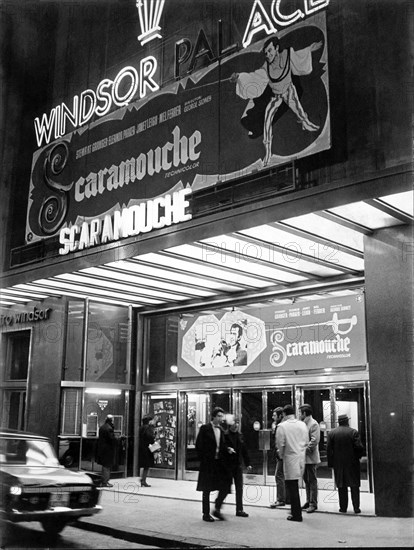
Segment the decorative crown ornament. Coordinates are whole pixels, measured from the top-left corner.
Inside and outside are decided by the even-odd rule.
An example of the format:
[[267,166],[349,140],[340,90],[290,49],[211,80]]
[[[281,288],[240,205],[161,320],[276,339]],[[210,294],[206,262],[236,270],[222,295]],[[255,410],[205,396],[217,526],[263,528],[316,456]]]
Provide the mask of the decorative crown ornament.
[[140,25],[142,33],[137,38],[142,45],[156,38],[162,38],[162,35],[160,34],[161,28],[159,25],[165,2],[165,0],[136,0],[136,6],[138,10]]

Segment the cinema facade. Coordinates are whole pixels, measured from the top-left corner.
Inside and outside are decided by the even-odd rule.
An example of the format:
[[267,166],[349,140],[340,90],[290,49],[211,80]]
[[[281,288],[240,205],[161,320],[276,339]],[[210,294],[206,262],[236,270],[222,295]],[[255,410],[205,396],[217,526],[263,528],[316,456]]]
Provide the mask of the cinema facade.
[[[112,413],[119,438],[114,477],[137,475],[138,430],[143,414],[155,414],[157,435],[162,444],[151,476],[195,480],[199,466],[194,447],[198,429],[216,405],[240,415],[253,466],[245,482],[274,485],[274,460],[271,446],[272,410],[279,405],[310,403],[321,428],[319,487],[334,490],[333,475],[326,462],[326,436],[344,412],[361,435],[366,450],[361,462],[362,490],[374,493],[377,515],[412,516],[413,491],[412,294],[413,217],[411,119],[408,50],[410,28],[404,2],[393,2],[392,18],[386,2],[310,0],[270,2],[255,0],[187,3],[177,0],[136,4],[132,2],[87,4],[80,11],[62,2],[18,14],[8,7],[12,30],[3,40],[9,55],[5,92],[8,121],[2,132],[5,145],[3,176],[3,263],[1,305],[1,404],[3,424],[51,436],[63,464],[70,468],[99,471],[95,456],[98,427]],[[272,36],[279,38],[279,61],[274,73],[266,68],[264,50]],[[48,46],[38,56],[31,46],[48,39]]]

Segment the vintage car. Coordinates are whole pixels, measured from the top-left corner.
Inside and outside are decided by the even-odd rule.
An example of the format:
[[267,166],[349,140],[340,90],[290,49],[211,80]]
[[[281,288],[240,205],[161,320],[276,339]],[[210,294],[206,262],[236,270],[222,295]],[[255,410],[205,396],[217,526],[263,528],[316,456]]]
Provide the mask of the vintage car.
[[59,462],[49,439],[45,437],[29,433],[0,428],[0,513],[2,518],[13,522],[32,521],[39,521],[47,533],[57,535],[70,522],[84,516],[90,516],[99,512],[102,508],[99,504],[100,493],[90,477],[84,473],[67,470]]

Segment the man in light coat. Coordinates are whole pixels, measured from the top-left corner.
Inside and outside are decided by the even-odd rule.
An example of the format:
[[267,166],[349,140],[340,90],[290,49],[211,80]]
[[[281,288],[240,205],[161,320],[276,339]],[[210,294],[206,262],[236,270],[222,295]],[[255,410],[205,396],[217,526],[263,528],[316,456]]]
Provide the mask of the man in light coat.
[[320,461],[319,447],[320,435],[320,428],[318,423],[312,416],[312,407],[308,404],[304,404],[300,407],[301,419],[307,426],[309,434],[309,439],[306,450],[305,472],[303,478],[306,489],[306,503],[301,507],[309,513],[313,513],[316,509],[317,511],[318,503],[317,465]]
[[309,440],[308,430],[306,426],[302,421],[295,418],[294,413],[293,405],[284,405],[283,412],[286,421],[279,424],[276,434],[276,444],[279,455],[283,461],[285,481],[291,504],[291,514],[286,518],[290,521],[302,522],[302,512],[300,503],[299,488],[298,482],[302,477],[304,473],[306,448]]

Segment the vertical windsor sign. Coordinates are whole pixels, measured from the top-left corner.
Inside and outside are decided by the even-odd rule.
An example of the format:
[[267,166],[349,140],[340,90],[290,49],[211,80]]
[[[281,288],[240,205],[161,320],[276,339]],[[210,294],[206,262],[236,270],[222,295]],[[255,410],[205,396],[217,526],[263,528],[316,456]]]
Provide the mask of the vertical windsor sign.
[[[189,219],[191,207],[176,215],[169,213],[170,198],[185,191],[190,196],[191,192],[253,173],[328,149],[331,143],[328,80],[326,18],[322,11],[308,17],[304,10],[302,19],[277,32],[286,67],[285,71],[302,109],[301,124],[297,122],[297,113],[281,100],[273,105],[271,128],[264,125],[266,109],[273,93],[264,69],[265,58],[263,50],[268,34],[274,30],[274,21],[265,31],[265,38],[229,55],[162,88],[156,57],[146,55],[137,66],[124,67],[113,79],[105,78],[93,89],[85,90],[73,98],[70,106],[64,102],[34,121],[39,148],[33,155],[30,191],[26,225],[26,242],[61,234],[62,253],[68,253],[67,239],[71,232],[81,235],[82,225],[96,236],[102,232],[102,224],[125,209],[130,213],[141,210],[154,215],[155,229],[161,221]],[[164,2],[137,2],[141,32],[138,37],[143,43],[160,38],[160,24]],[[188,56],[196,60],[198,43],[205,45],[206,36],[202,31]],[[261,22],[256,13],[248,27],[251,37]],[[257,97],[250,97],[250,89],[261,90]],[[244,75],[237,84],[232,78],[233,74]],[[144,219],[139,227],[146,228],[152,225]],[[108,228],[106,242],[114,240]],[[305,4],[310,9],[313,3],[308,0]],[[152,200],[148,208],[141,205]],[[181,54],[181,64],[187,55]],[[256,2],[252,9],[259,9]]]

